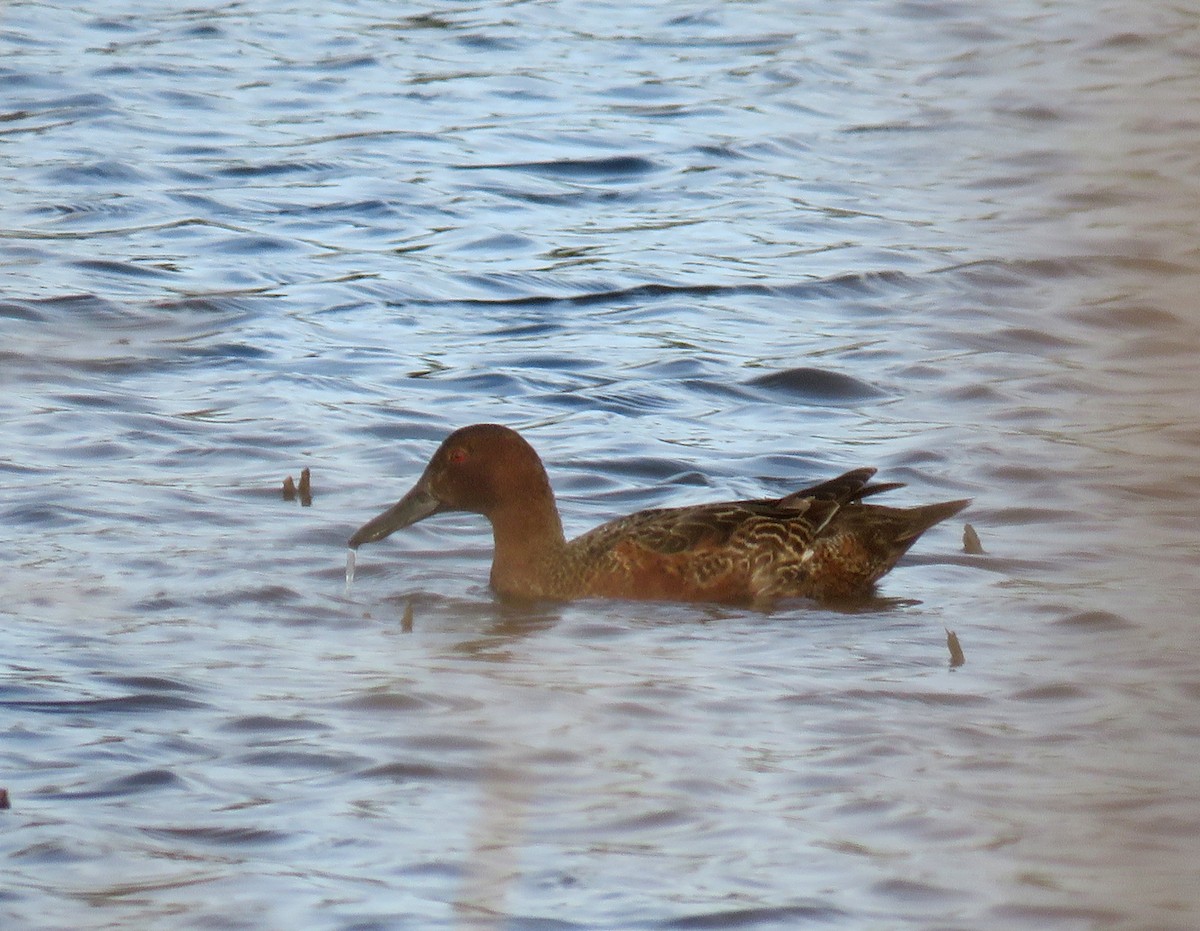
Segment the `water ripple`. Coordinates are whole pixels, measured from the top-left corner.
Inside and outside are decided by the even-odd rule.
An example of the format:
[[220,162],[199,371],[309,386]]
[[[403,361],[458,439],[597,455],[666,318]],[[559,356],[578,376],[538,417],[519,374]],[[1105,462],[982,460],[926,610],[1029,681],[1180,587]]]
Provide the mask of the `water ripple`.
[[[411,12],[380,4],[245,3],[206,8],[8,4],[0,44],[4,296],[0,303],[0,591],[7,651],[0,672],[6,923],[21,926],[201,926],[456,927],[475,914],[514,927],[1035,927],[1058,922],[1193,928],[1197,923],[1195,566],[1197,278],[1196,20],[1165,2],[1130,6],[1116,29],[1089,4],[1066,2],[1049,18],[1006,4],[709,4],[701,8],[487,3]],[[878,466],[897,506],[966,496],[984,554],[963,553],[962,524],[933,528],[863,604],[836,610],[802,602],[763,612],[603,601],[530,607],[497,603],[487,587],[491,534],[480,516],[440,514],[363,552],[353,591],[344,589],[344,545],[350,530],[406,492],[449,430],[475,420],[512,424],[541,451],[570,533],[644,507],[780,494],[856,466]],[[283,500],[283,479],[311,471],[311,504]],[[956,631],[967,662],[950,667],[946,630]]]

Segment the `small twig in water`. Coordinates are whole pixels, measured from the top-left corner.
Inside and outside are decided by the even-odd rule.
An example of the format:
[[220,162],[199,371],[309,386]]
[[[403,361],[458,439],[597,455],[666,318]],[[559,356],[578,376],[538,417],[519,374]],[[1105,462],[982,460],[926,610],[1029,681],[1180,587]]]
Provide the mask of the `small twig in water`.
[[300,479],[298,487],[291,475],[284,478],[282,489],[282,496],[284,501],[294,501],[298,497],[302,506],[307,507],[312,505],[311,478],[310,469],[306,467],[300,472]]
[[950,667],[953,668],[959,667],[965,663],[965,657],[956,633],[947,629],[946,631],[947,639],[947,644],[950,654]]

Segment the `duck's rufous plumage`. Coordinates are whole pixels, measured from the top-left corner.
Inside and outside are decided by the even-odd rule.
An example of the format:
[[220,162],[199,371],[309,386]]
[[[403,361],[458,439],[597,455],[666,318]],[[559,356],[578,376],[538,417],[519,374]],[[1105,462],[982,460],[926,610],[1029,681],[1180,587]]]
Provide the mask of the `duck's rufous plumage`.
[[348,543],[353,549],[442,511],[469,511],[485,515],[493,527],[495,549],[490,582],[499,595],[527,599],[571,599],[591,597],[760,604],[782,598],[839,599],[867,593],[927,529],[965,508],[966,499],[903,509],[864,503],[863,498],[901,486],[897,484],[868,484],[876,470],[865,467],[778,499],[760,499],[642,511],[604,524],[567,542],[550,484],[538,454],[517,432],[499,425],[481,424],[458,429],[441,444],[413,489],[395,505],[358,529]]

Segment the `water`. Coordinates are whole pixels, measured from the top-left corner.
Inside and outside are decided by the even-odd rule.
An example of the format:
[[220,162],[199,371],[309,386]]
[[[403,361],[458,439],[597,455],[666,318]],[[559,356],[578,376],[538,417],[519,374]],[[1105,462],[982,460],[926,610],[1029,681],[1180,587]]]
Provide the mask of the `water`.
[[[1171,3],[508,4],[250,3],[235,5],[10,3],[0,15],[0,264],[0,613],[0,781],[13,805],[0,814],[4,928],[1195,928],[1200,918],[1194,875],[1200,825],[1196,571],[1200,118],[1197,14]],[[768,613],[699,606],[586,603],[520,611],[494,602],[486,587],[489,539],[477,517],[441,515],[364,550],[350,591],[340,559],[350,532],[407,490],[447,431],[483,419],[521,428],[545,456],[570,534],[641,507],[780,493],[863,464],[907,484],[896,504],[969,496],[985,555],[963,554],[961,520],[932,530],[864,607],[848,612],[792,604]],[[310,468],[312,506],[282,499],[282,480]],[[945,629],[956,631],[967,662],[951,669]]]

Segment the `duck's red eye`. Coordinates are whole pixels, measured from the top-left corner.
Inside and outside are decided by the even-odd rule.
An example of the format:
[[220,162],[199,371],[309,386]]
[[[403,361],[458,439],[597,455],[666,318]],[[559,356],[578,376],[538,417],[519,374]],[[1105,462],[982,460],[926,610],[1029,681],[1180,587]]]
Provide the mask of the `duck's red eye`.
[[448,452],[448,459],[450,463],[456,465],[465,462],[468,457],[467,451],[461,447],[457,447]]

